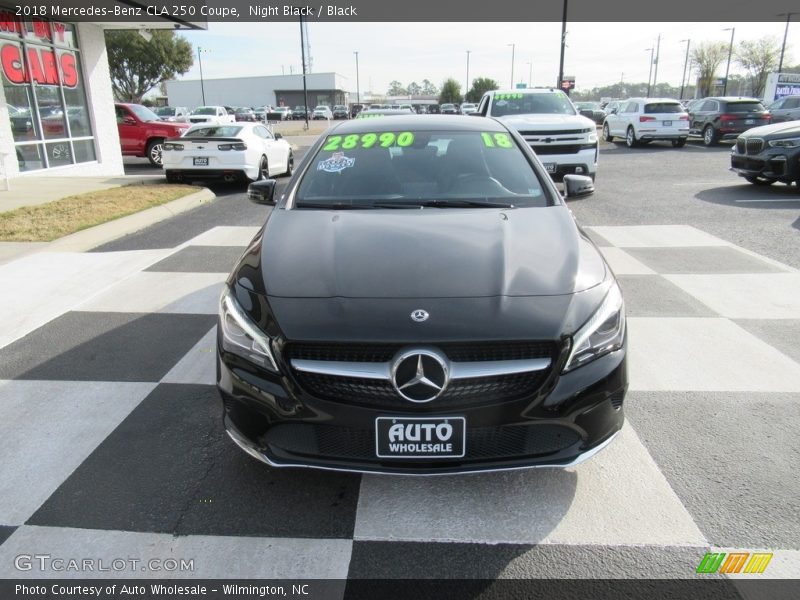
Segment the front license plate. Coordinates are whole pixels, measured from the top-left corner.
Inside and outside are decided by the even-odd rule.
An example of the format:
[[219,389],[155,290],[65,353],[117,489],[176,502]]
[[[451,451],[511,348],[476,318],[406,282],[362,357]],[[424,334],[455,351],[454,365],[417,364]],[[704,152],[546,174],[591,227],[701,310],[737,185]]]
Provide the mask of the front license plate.
[[671,127],[672,126],[672,122],[671,120],[669,121],[663,121],[663,126],[667,127]]
[[556,173],[557,169],[557,164],[555,163],[543,163],[545,168],[548,173]]
[[208,166],[208,157],[195,157],[193,160],[193,165],[196,166]]
[[754,124],[754,120],[752,119],[746,119],[745,122],[746,125]]
[[380,458],[449,458],[465,456],[465,417],[414,418],[404,417],[376,417],[376,455]]

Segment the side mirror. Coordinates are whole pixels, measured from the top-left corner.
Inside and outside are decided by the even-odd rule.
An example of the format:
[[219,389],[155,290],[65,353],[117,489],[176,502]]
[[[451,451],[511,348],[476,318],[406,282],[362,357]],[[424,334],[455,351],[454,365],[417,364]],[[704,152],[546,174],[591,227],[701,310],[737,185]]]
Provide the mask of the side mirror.
[[481,113],[476,111],[476,112],[467,113],[468,116],[478,117],[482,117],[483,116]]
[[617,114],[618,110],[619,109],[613,108],[609,110],[607,114],[612,115]]
[[134,118],[129,116],[127,117],[123,117],[122,122],[127,125],[136,125],[136,122]]
[[276,179],[265,179],[267,180],[258,181],[251,183],[248,187],[247,195],[249,200],[257,204],[274,205],[275,203],[274,196],[277,183]]
[[581,175],[564,175],[563,179],[564,191],[564,197],[568,199],[575,198],[585,197],[593,194],[595,190],[594,183],[590,177]]
[[283,139],[283,137],[281,133],[275,133],[274,135],[274,139],[278,140]]

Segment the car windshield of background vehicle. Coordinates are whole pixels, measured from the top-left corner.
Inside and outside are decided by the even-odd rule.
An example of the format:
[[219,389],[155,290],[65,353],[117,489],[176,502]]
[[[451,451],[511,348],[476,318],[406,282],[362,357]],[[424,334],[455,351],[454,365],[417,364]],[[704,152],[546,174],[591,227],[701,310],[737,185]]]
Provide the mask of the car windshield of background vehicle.
[[510,134],[506,132],[414,131],[399,129],[395,131],[368,132],[346,135],[328,135],[311,161],[298,189],[295,208],[415,208],[426,206],[446,208],[515,207],[544,207],[552,204],[533,168]]
[[727,105],[726,112],[733,113],[760,112],[766,110],[761,102],[729,102]]
[[674,103],[667,103],[664,102],[660,103],[654,103],[646,104],[644,108],[644,113],[647,114],[680,113],[686,112],[683,106],[676,102]]
[[0,30],[0,44],[3,50],[2,81],[6,102],[9,107],[9,116],[16,157],[20,171],[38,170],[87,162],[96,161],[93,130],[89,114],[80,57],[80,50],[74,25],[42,20],[31,21],[18,18],[8,13],[3,13],[3,26]]
[[161,117],[168,116],[174,116],[176,112],[176,109],[172,107],[158,107],[154,109],[155,114]]
[[505,94],[501,93],[496,95],[491,109],[491,116],[499,116],[533,114],[553,114],[576,115],[575,111],[567,96],[563,92],[549,93],[537,93],[516,92]]
[[191,114],[196,115],[216,115],[218,110],[214,107],[199,107]]
[[143,122],[158,121],[159,119],[158,115],[148,108],[142,105],[131,104],[133,105],[129,105],[130,110]]
[[213,137],[227,138],[237,136],[241,131],[243,127],[229,126],[217,126],[211,127],[203,126],[205,127],[193,128],[186,132],[183,137],[187,138],[196,137],[200,138]]

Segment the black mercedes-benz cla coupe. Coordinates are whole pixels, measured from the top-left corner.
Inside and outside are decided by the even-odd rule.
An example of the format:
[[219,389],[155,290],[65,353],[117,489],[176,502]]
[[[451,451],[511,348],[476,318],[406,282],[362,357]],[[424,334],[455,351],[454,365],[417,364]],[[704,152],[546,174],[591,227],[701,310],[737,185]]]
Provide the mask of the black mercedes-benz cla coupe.
[[[277,201],[274,179],[251,184],[250,199],[275,206],[231,274],[220,298],[217,375],[227,433],[244,451],[271,465],[392,473],[430,474],[578,464],[610,443],[623,425],[623,400],[627,387],[625,314],[620,288],[601,254],[575,222],[563,198],[524,139],[498,121],[481,117],[401,116],[345,122],[331,130],[312,147]],[[566,199],[593,193],[593,183],[584,176],[565,177]]]

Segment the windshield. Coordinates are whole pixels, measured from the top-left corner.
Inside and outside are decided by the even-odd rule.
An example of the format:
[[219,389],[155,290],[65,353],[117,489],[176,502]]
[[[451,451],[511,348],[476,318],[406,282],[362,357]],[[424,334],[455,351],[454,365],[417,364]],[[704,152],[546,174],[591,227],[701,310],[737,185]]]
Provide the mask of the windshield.
[[182,137],[216,137],[225,138],[237,136],[242,129],[242,127],[232,126],[202,126],[204,127],[192,128]]
[[676,102],[674,103],[661,102],[659,103],[654,103],[646,104],[644,108],[644,113],[647,114],[672,113],[682,113],[686,111],[683,106]]
[[305,110],[305,106],[297,106],[293,109],[296,111],[301,111]]
[[148,108],[142,105],[130,104],[132,105],[128,105],[129,109],[136,115],[138,119],[145,122],[152,121],[159,121],[159,117],[152,111]]
[[176,112],[176,109],[172,107],[159,107],[154,110],[156,115],[161,116],[174,116]]
[[199,107],[194,110],[192,114],[197,115],[216,115],[217,112],[216,107]]
[[298,188],[295,203],[295,208],[362,208],[477,207],[548,206],[548,198],[536,173],[510,134],[505,132],[451,131],[377,131],[356,134],[328,136],[312,160]]
[[729,102],[726,109],[726,112],[735,113],[760,112],[765,110],[764,106],[759,102]]
[[532,114],[553,114],[576,115],[575,111],[567,96],[563,92],[547,93],[536,93],[515,92],[495,94],[491,110],[491,116],[498,116]]

